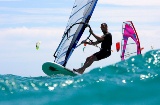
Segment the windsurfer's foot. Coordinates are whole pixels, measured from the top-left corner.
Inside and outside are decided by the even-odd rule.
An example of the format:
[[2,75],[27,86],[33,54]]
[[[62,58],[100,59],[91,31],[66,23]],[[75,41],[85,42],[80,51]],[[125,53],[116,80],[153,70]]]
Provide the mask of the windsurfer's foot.
[[79,72],[77,73],[83,74],[77,69],[73,69],[74,72]]
[[78,70],[77,69],[73,69],[74,72],[78,72]]

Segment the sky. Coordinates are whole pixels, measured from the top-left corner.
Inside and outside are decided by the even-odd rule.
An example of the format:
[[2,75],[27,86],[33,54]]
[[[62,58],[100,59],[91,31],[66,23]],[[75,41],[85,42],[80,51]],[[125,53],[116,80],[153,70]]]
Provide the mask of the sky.
[[[61,38],[63,34],[69,18],[74,2],[74,0],[0,0],[0,74],[10,74],[22,76],[45,76],[42,70],[42,64],[48,61],[54,62],[53,55],[60,42]],[[125,21],[131,20],[134,24],[138,34],[141,43],[141,47],[144,47],[142,54],[150,50],[152,45],[154,49],[159,49],[160,31],[160,1],[158,0],[99,0],[96,6],[91,19],[89,23],[96,34],[101,36],[100,24],[104,22],[108,23],[109,32],[111,32],[113,37],[112,54],[109,58],[93,63],[91,67],[87,68],[86,71],[90,71],[92,69],[96,67],[103,67],[120,61],[120,52],[116,52],[115,43],[121,41],[122,37],[122,23]],[[87,45],[83,53],[83,46],[81,46],[75,50],[70,59],[67,65],[68,68],[79,68],[84,61],[85,61],[86,57],[98,51],[100,49]],[[41,41],[39,50],[36,50],[36,42]],[[89,34],[87,28],[83,36],[87,36]]]

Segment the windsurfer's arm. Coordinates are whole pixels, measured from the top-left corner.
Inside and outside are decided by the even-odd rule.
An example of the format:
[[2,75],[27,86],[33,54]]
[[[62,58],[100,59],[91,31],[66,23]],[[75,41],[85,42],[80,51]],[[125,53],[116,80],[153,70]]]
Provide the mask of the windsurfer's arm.
[[102,42],[97,41],[93,42],[87,42],[87,41],[83,43],[87,44],[92,45],[94,46]]
[[94,34],[92,29],[89,30],[89,31],[97,40],[99,42],[104,40],[104,37],[99,37],[98,35]]
[[96,41],[94,42],[92,42],[91,45],[95,45],[94,46],[102,42]]

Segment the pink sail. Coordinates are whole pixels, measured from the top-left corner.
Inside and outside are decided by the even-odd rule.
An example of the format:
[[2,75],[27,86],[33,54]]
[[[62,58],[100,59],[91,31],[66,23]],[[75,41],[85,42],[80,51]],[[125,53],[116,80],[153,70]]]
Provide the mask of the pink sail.
[[141,54],[140,44],[138,36],[134,26],[132,22],[133,21],[125,21],[127,22],[123,22],[122,31],[123,38],[121,44],[122,46],[121,47],[122,51],[121,56],[121,60],[123,60],[129,58],[131,56],[137,55]]

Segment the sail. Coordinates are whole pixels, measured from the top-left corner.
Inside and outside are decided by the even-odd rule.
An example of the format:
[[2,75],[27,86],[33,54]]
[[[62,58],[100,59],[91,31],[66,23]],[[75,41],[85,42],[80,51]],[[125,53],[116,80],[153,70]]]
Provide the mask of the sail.
[[140,43],[138,36],[138,35],[132,22],[133,21],[125,21],[127,22],[123,22],[122,28],[122,32],[123,38],[121,44],[121,60],[127,59],[128,58],[132,56],[141,54]]
[[63,66],[66,66],[67,62],[75,48],[86,27],[86,23],[88,23],[91,16],[93,12],[95,7],[98,0],[76,0],[73,7],[70,17],[63,36],[61,41],[57,49],[54,54],[55,59],[54,63],[55,62]]

